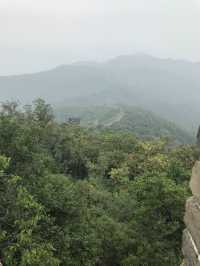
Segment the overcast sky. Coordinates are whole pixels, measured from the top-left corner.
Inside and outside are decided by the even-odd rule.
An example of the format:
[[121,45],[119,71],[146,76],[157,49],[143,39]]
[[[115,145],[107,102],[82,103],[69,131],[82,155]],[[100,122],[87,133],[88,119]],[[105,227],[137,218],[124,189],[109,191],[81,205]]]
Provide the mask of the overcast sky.
[[43,69],[51,68],[57,65],[69,63],[73,61],[92,60],[103,60],[115,56],[140,52],[162,57],[167,57],[185,59],[196,61],[200,61],[200,0],[0,0],[0,75],[39,71]]

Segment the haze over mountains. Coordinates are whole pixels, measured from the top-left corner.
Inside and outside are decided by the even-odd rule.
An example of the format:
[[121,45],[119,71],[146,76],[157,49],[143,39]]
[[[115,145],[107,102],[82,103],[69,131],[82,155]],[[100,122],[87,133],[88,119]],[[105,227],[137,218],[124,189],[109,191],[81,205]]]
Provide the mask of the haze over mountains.
[[100,105],[122,105],[138,106],[156,113],[163,117],[175,122],[179,125],[190,131],[194,131],[198,125],[200,120],[200,64],[180,60],[162,59],[140,54],[129,56],[121,56],[102,63],[92,62],[82,62],[69,65],[63,65],[51,70],[33,74],[0,77],[0,81],[1,101],[16,99],[23,103],[28,103],[36,98],[41,97],[51,103],[59,105],[79,105],[83,106]]

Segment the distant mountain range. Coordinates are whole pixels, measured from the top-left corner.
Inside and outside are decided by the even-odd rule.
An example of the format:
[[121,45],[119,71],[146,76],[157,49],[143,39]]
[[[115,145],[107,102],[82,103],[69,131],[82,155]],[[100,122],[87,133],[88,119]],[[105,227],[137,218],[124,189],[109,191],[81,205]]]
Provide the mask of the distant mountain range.
[[100,131],[105,130],[109,130],[119,132],[130,132],[134,134],[138,137],[144,139],[154,139],[162,137],[167,137],[173,142],[177,144],[185,144],[194,142],[194,138],[188,133],[177,126],[173,123],[166,120],[156,115],[151,112],[146,111],[140,108],[123,106],[112,106],[114,107],[100,106],[93,107],[67,106],[63,107],[59,106],[55,111],[56,116],[59,121],[64,122],[68,121],[71,118],[79,118],[83,127],[90,128]]
[[0,77],[0,100],[3,101],[12,99],[21,101],[23,103],[29,102],[36,98],[41,97],[52,103],[64,105],[78,105],[82,106],[101,105],[105,105],[110,106],[118,104],[141,107],[147,110],[150,110],[161,116],[174,122],[191,132],[194,132],[200,123],[200,64],[184,61],[179,61],[168,59],[160,59],[146,55],[137,54],[132,56],[121,56],[103,63],[89,62],[82,62],[74,64],[61,66],[51,70],[34,74]]

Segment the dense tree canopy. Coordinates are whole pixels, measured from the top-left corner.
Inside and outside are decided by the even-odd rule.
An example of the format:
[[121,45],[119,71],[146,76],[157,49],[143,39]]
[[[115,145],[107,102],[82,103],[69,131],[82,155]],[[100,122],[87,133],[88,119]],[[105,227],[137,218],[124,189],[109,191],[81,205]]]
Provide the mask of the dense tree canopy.
[[71,266],[79,265],[88,266],[128,266],[135,265],[160,266],[179,265],[181,258],[181,234],[183,227],[182,219],[184,210],[184,202],[189,193],[187,186],[191,169],[196,157],[196,150],[190,146],[173,146],[165,140],[149,141],[139,140],[130,133],[103,132],[99,133],[84,129],[77,125],[71,125],[66,123],[60,124],[54,120],[52,108],[39,98],[32,106],[27,106],[23,109],[14,103],[4,103],[0,115],[0,245],[0,256],[4,265],[37,266],[56,265]]

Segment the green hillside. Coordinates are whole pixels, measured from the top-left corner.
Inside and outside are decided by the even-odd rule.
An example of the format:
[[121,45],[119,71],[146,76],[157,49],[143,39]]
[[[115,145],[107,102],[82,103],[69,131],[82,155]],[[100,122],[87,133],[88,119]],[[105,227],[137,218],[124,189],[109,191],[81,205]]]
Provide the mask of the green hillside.
[[117,57],[111,60],[99,63],[91,63],[87,62],[65,65],[63,65],[51,70],[33,74],[13,76],[0,77],[0,88],[1,90],[0,101],[10,100],[14,99],[24,104],[30,103],[36,98],[40,97],[53,104],[60,103],[69,106],[94,106],[99,105],[114,106],[119,105],[138,106],[146,110],[150,110],[160,116],[175,123],[190,132],[194,133],[197,129],[199,125],[200,110],[199,106],[200,96],[199,89],[200,85],[199,64],[191,62],[177,60],[161,59],[146,55],[137,54]]
[[[184,229],[183,219],[186,199],[190,196],[188,183],[190,179],[192,167],[197,157],[198,152],[193,145],[170,145],[165,139],[153,140],[143,140],[128,132],[95,131],[67,123],[58,123],[53,115],[53,111],[50,105],[39,99],[31,105],[24,108],[13,103],[6,103],[1,105],[0,118],[0,178],[1,182],[0,199],[0,252],[0,260],[3,266],[134,266],[180,266],[182,259],[182,233]],[[97,107],[89,110],[76,110],[76,115],[79,111],[86,119],[82,121],[103,121],[105,127],[117,127],[118,123],[122,126],[126,126],[128,131],[134,127],[129,115],[135,119],[147,121],[153,128],[155,116],[138,109]],[[158,131],[158,127],[152,129],[151,135]],[[167,122],[162,130],[170,128]]]
[[81,119],[81,126],[93,128],[100,130],[110,130],[126,132],[132,132],[138,137],[145,139],[151,139],[163,137],[167,137],[174,141],[178,143],[190,143],[194,141],[193,137],[188,133],[173,123],[156,115],[152,112],[146,111],[140,108],[134,107],[115,106],[115,107],[100,106],[92,107],[62,107],[56,108],[56,114],[57,118],[61,121],[67,121],[71,117],[77,117]]

